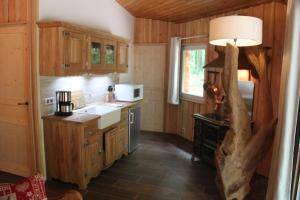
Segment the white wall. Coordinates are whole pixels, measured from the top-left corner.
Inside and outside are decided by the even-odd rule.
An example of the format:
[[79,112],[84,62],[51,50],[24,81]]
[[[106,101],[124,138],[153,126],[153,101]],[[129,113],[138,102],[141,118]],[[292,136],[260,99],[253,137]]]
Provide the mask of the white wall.
[[65,77],[60,77],[40,76],[40,110],[41,116],[47,115],[55,112],[56,107],[55,103],[52,105],[45,105],[45,98],[51,97],[55,97],[55,92],[60,90],[67,91],[79,91],[79,90],[83,92],[84,102],[88,104],[99,101],[104,102],[108,86],[113,84],[117,81],[113,73],[109,75],[100,76],[90,75],[77,76]]
[[79,25],[83,25],[88,27],[100,29],[125,38],[130,39],[131,43],[129,49],[129,74],[120,74],[120,82],[132,82],[133,64],[133,46],[132,44],[134,32],[134,17],[114,0],[39,0],[39,21],[50,21],[57,20],[74,23]]

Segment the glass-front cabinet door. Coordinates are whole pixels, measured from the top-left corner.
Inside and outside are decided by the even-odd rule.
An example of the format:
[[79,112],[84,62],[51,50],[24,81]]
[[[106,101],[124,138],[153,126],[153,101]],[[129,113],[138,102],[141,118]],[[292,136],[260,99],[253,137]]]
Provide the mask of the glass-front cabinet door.
[[95,37],[89,37],[88,40],[88,56],[87,61],[88,69],[93,73],[101,73],[104,69],[105,64],[104,61],[104,39]]
[[105,69],[109,71],[110,72],[115,72],[116,70],[116,41],[110,40],[105,40]]

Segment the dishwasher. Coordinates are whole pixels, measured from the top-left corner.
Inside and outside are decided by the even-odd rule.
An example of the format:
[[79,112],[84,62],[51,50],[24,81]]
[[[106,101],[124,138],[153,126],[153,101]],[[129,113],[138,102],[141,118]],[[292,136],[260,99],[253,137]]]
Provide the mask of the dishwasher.
[[136,107],[129,108],[128,113],[128,131],[129,137],[128,135],[129,140],[128,142],[129,148],[128,146],[129,153],[131,153],[136,150],[139,144],[140,125],[141,111],[141,107],[139,106],[134,106]]

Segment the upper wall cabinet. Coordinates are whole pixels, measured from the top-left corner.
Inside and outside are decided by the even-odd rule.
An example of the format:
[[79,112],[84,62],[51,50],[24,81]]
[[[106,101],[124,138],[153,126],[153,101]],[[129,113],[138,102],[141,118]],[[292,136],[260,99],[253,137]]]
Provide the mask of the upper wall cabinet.
[[40,53],[39,57],[40,63],[40,75],[52,76],[80,75],[85,73],[104,74],[114,72],[127,72],[126,69],[128,57],[127,48],[128,47],[127,40],[110,34],[93,29],[85,28],[62,22],[48,22],[44,23],[38,23],[40,28],[40,45],[39,49]]
[[127,73],[128,71],[128,44],[124,42],[118,42],[117,47],[118,45],[117,51],[118,49],[117,56],[117,71],[120,73]]

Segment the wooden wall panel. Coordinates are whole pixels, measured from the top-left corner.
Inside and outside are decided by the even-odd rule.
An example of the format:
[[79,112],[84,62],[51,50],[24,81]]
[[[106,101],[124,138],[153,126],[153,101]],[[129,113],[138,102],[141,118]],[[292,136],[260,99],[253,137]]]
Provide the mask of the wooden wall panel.
[[157,20],[142,19],[136,18],[135,21],[134,41],[136,43],[168,43],[169,39],[169,32],[171,23]]
[[8,22],[8,0],[2,0],[0,3],[0,23],[7,22]]
[[[285,21],[286,9],[286,5],[278,2],[272,2],[222,14],[183,23],[177,24],[169,22],[159,22],[158,20],[144,19],[136,19],[135,28],[135,43],[151,43],[168,42],[168,50],[169,52],[169,45],[170,37],[173,36],[185,37],[197,35],[208,34],[210,20],[217,17],[236,14],[253,16],[261,18],[263,21],[263,46],[273,48],[270,52],[272,56],[268,68],[274,111],[275,116],[279,114],[277,110],[278,106],[280,83],[281,68],[284,40]],[[178,134],[187,139],[192,141],[193,127],[191,115],[197,111],[201,113],[212,111],[212,103],[207,99],[204,104],[199,104],[185,100],[182,101],[180,106],[169,105],[166,101],[165,110],[165,123],[164,127],[165,132]],[[260,112],[260,105],[256,104],[258,98],[264,98],[264,94],[261,94],[258,82],[255,82],[255,92],[253,118],[255,125],[254,129],[257,129],[262,122],[259,118]],[[200,39],[185,40],[182,44],[195,43],[203,43],[207,44],[207,60],[210,61],[216,58],[217,55],[214,50],[214,46],[208,44],[208,39],[209,38],[204,38]],[[268,165],[270,156],[264,161],[260,167],[261,174],[267,175],[269,167]],[[168,76],[169,60],[168,53],[167,51],[166,76]],[[167,34],[168,38],[162,37],[162,34]],[[167,88],[167,81],[164,87]],[[161,27],[165,25],[165,29]],[[177,123],[177,127],[173,125]]]
[[23,22],[27,20],[28,3],[27,0],[9,0],[9,22]]
[[28,0],[2,0],[0,3],[0,23],[10,23],[25,22],[29,20],[29,12],[28,14],[29,8],[29,4]]
[[[43,173],[44,165],[42,151],[42,147],[41,145],[42,141],[39,129],[40,128],[39,123],[40,118],[38,115],[39,110],[37,104],[37,89],[36,50],[36,19],[37,9],[36,5],[37,1],[35,0],[0,0],[0,20],[1,30],[4,30],[9,27],[13,28],[13,27],[17,28],[26,27],[24,33],[23,33],[18,30],[15,31],[12,35],[16,36],[22,33],[26,39],[26,43],[24,48],[26,49],[27,55],[26,59],[24,61],[28,66],[30,73],[26,78],[29,80],[30,84],[31,85],[23,87],[27,89],[28,95],[26,99],[29,101],[29,108],[27,108],[27,113],[29,116],[27,122],[30,127],[26,129],[27,133],[25,138],[30,138],[30,142],[27,142],[26,146],[28,146],[26,151],[30,151],[30,157],[32,157],[32,161],[27,160],[32,166],[30,171],[35,173],[38,171]],[[20,143],[16,146],[11,146],[13,152],[21,152],[24,154],[25,152],[22,147],[16,147],[22,143],[18,142]],[[21,129],[17,127],[10,126],[10,131],[14,136],[19,133]],[[18,161],[22,162],[27,157],[23,157]],[[9,127],[7,123],[3,127]],[[8,38],[12,38],[9,35]],[[19,67],[23,67],[20,64]],[[17,142],[22,140],[16,140]],[[18,172],[22,173],[22,170]]]

